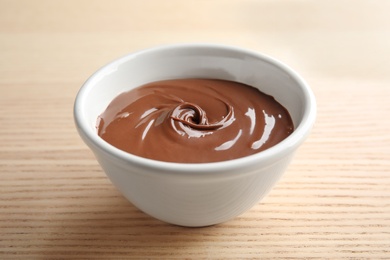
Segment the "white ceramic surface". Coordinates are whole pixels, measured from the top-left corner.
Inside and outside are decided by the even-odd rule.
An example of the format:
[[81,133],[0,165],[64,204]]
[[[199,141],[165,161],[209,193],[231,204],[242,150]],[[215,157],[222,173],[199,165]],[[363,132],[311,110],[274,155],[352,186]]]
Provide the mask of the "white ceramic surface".
[[[98,161],[111,181],[131,203],[146,213],[165,222],[185,226],[205,226],[225,222],[245,212],[261,200],[277,182],[285,171],[295,151],[307,137],[315,121],[316,111],[315,99],[309,87],[299,75],[282,63],[264,55],[251,51],[229,46],[206,44],[183,44],[158,47],[130,54],[110,63],[92,75],[81,88],[75,101],[74,112],[75,121],[79,134],[95,155]],[[105,142],[97,134],[95,125],[98,116],[116,95],[152,81],[177,78],[195,78],[193,77],[223,79],[241,82],[255,87],[272,96],[288,109],[293,119],[295,130],[290,136],[275,146],[257,154],[234,160],[213,163],[187,164],[162,162],[138,157],[122,151]]]

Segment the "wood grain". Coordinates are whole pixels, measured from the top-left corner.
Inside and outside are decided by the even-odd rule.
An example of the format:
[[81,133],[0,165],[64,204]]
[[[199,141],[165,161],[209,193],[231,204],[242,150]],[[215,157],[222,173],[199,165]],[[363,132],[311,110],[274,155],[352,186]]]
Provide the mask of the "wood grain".
[[[104,1],[0,1],[0,259],[110,259],[114,258],[203,259],[390,259],[390,58],[390,5],[388,1],[354,1],[354,8],[350,8],[351,1],[222,1],[113,1],[108,4]],[[165,224],[144,214],[123,198],[111,184],[77,134],[73,123],[72,108],[75,96],[82,83],[95,70],[107,62],[132,51],[160,44],[195,41],[222,43],[253,49],[273,56],[289,64],[305,77],[314,90],[318,104],[318,119],[310,137],[297,153],[288,171],[269,196],[247,213],[227,223],[205,228],[185,228]]]

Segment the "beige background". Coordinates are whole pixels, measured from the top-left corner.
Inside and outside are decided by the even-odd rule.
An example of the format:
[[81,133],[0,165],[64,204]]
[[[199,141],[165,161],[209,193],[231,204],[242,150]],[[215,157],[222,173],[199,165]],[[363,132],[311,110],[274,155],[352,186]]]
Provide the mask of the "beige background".
[[[289,1],[253,0],[165,1],[153,0],[131,1],[28,1],[0,0],[0,258],[50,259],[55,258],[201,258],[233,259],[254,258],[327,258],[331,259],[350,258],[390,259],[390,1],[315,1],[295,0]],[[288,64],[300,73],[312,87],[318,100],[318,119],[311,136],[298,152],[288,171],[269,196],[250,211],[229,222],[208,228],[190,229],[168,225],[148,217],[126,201],[110,183],[87,148],[78,136],[73,123],[72,108],[75,96],[82,83],[97,69],[108,62],[130,52],[162,44],[183,42],[207,42],[234,45],[268,54]]]

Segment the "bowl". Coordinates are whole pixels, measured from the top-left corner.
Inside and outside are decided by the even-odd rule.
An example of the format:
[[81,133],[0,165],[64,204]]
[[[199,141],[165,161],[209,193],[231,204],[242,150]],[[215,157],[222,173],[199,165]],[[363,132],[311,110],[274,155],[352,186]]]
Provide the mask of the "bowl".
[[[279,61],[260,53],[238,47],[209,44],[177,44],[156,47],[129,54],[112,62],[95,72],[83,85],[77,95],[74,106],[74,118],[79,135],[92,151],[107,176],[117,188],[132,204],[145,213],[162,221],[176,225],[194,227],[207,226],[225,222],[234,218],[250,209],[269,193],[284,173],[298,147],[302,144],[307,137],[314,123],[316,115],[315,97],[306,82],[293,70]],[[97,118],[117,95],[149,82],[179,78],[209,78],[236,81],[252,86],[267,94],[272,96],[288,110],[292,118],[295,128],[293,133],[275,146],[256,154],[233,160],[209,163],[177,163],[157,161],[136,156],[118,149],[106,142],[98,136],[96,126]]]

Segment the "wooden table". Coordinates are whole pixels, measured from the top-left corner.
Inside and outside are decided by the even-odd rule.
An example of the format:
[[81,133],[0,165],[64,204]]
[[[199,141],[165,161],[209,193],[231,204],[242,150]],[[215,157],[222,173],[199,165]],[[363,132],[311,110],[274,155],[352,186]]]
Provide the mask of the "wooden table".
[[[390,259],[390,1],[258,1],[254,0],[166,1],[153,0],[131,1],[42,1],[0,1],[0,258],[41,259],[103,258],[165,258],[268,259],[283,258],[289,259],[310,258]],[[312,134],[299,151],[285,175],[268,197],[242,216],[223,224],[205,228],[185,228],[165,224],[142,213],[120,195],[107,178],[76,132],[73,121],[72,108],[77,91],[90,74],[109,61],[133,51],[162,44],[182,42],[207,42],[234,45],[268,54],[290,65],[306,79],[315,92],[318,103],[318,119]]]

